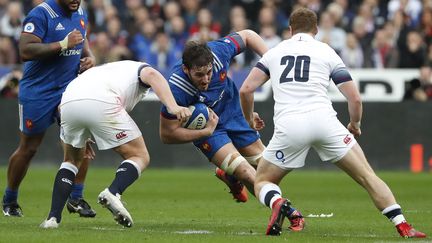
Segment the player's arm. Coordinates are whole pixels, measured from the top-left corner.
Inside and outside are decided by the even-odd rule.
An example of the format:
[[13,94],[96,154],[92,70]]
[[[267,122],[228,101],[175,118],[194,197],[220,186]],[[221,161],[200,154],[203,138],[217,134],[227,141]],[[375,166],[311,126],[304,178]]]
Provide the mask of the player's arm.
[[42,40],[38,36],[28,33],[22,32],[19,42],[19,54],[23,61],[42,59],[58,54],[60,51],[72,48],[79,44],[84,40],[79,30],[72,31],[61,41],[49,43],[42,43]]
[[245,45],[256,53],[261,56],[266,52],[267,52],[268,48],[265,43],[263,39],[254,31],[249,29],[245,29],[247,30],[242,30],[237,32],[237,33],[242,39]]
[[161,113],[160,120],[160,137],[163,143],[170,144],[178,144],[190,142],[212,135],[217,125],[219,117],[209,108],[210,113],[209,114],[209,120],[207,123],[205,128],[200,130],[195,130],[191,129],[183,128],[180,121],[167,118],[163,116],[163,113]]
[[83,46],[83,50],[80,61],[80,68],[79,72],[81,73],[89,69],[90,68],[95,66],[96,62],[96,60],[91,50],[87,39],[85,39],[84,42]]
[[248,122],[251,127],[257,130],[261,130],[264,126],[264,123],[257,113],[254,112],[254,91],[264,83],[269,80],[269,76],[267,72],[263,71],[263,66],[259,61],[257,66],[253,68],[242,85],[240,89],[240,99],[242,111],[245,118]]
[[176,116],[178,121],[182,121],[191,116],[191,111],[186,107],[179,106],[176,102],[170,89],[168,83],[164,77],[162,76],[160,72],[149,66],[144,66],[140,71],[140,78],[143,83],[151,87],[156,94],[160,100],[167,108],[169,113]]
[[338,87],[342,94],[344,95],[348,102],[348,107],[350,119],[350,123],[348,125],[348,130],[353,134],[356,136],[360,136],[361,134],[361,128],[360,128],[362,116],[362,103],[360,95],[356,86],[354,82],[352,81],[348,81],[340,84]]

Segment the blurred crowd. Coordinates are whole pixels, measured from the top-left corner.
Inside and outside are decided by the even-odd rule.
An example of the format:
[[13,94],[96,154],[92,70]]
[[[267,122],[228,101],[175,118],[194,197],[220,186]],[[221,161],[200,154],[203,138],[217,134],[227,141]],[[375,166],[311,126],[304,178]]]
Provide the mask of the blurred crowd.
[[[282,40],[290,37],[287,28],[289,24],[289,16],[293,9],[302,6],[314,10],[319,16],[319,31],[316,38],[327,43],[336,50],[349,68],[416,68],[432,66],[432,0],[323,0],[148,0],[82,0],[82,5],[87,11],[90,23],[88,38],[97,63],[101,63],[126,59],[145,61],[161,70],[168,69],[180,58],[185,42],[191,39],[212,40],[232,32],[248,28],[253,29],[262,36],[269,47],[273,47]],[[21,25],[25,15],[42,0],[0,0],[0,65],[20,64],[17,48],[17,43],[21,30]],[[234,59],[233,68],[245,68],[255,64],[258,57],[246,51]]]

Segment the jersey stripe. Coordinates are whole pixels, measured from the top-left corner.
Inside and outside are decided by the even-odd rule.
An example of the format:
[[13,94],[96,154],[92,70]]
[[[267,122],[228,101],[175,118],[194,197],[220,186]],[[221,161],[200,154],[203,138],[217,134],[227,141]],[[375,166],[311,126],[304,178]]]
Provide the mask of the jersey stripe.
[[83,15],[84,13],[81,7],[79,7],[78,11],[79,15]]
[[176,86],[187,93],[188,94],[192,96],[194,96],[194,93],[186,87],[185,87],[184,83],[181,82],[177,80],[172,77],[169,80],[169,82]]
[[172,75],[178,80],[182,82],[187,86],[185,87],[189,87],[189,90],[190,88],[192,92],[196,92],[197,90],[193,85],[182,77],[175,73]]
[[223,66],[219,59],[216,55],[216,54],[212,52],[212,53],[214,57],[214,64],[216,64],[216,71],[219,72],[222,68]]
[[45,3],[40,4],[39,6],[43,7],[49,14],[52,17],[50,18],[55,18],[60,16],[58,15],[57,14],[48,4],[44,2]]

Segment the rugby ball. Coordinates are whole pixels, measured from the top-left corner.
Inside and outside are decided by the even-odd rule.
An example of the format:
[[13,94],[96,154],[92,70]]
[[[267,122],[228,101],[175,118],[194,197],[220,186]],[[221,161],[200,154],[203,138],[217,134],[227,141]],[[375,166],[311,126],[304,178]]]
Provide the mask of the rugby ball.
[[189,118],[189,119],[182,123],[182,126],[185,128],[197,130],[202,129],[205,127],[207,122],[209,118],[209,111],[207,106],[203,103],[196,103],[188,107],[192,114]]

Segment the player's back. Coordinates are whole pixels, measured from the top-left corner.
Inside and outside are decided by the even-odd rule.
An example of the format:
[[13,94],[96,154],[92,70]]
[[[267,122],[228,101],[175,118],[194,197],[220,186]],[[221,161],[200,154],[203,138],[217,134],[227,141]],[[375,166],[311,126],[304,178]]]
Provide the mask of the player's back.
[[327,94],[327,90],[330,83],[330,78],[335,70],[344,67],[343,63],[334,51],[328,45],[314,39],[311,35],[305,34],[297,34],[290,39],[284,41],[266,53],[260,61],[269,71],[275,100],[275,116],[286,114],[292,114],[301,113],[323,108],[334,110],[331,106],[331,102]]
[[95,67],[88,70],[79,76],[70,83],[63,94],[62,104],[75,100],[88,99],[101,101],[107,103],[116,104],[120,103],[128,112],[144,97],[148,90],[148,87],[141,85],[138,76],[138,71],[140,66],[145,65],[145,63],[132,61],[120,61],[118,62],[114,62]]

